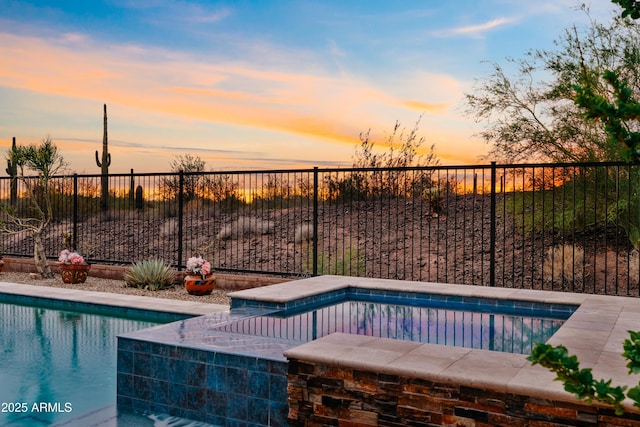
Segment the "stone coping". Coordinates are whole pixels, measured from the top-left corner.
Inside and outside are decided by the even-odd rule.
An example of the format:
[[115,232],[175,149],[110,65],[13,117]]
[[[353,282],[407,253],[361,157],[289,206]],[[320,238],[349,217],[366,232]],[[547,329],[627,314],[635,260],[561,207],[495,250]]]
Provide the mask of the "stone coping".
[[192,315],[196,316],[229,311],[229,306],[218,304],[202,303],[163,298],[118,294],[102,292],[86,291],[80,288],[74,289],[39,286],[0,282],[0,293],[15,295],[22,295],[32,297],[70,301],[87,304],[94,304],[118,307]]
[[[548,342],[554,345],[562,344],[578,357],[582,367],[593,369],[594,379],[613,379],[613,385],[636,386],[640,377],[628,375],[625,359],[621,356],[623,343],[630,329],[640,330],[640,299],[634,298],[542,291],[360,278],[322,276],[309,279],[232,293],[230,297],[271,301],[281,301],[312,296],[323,292],[337,290],[347,286],[476,297],[519,300],[578,305],[578,309],[553,336]],[[569,402],[577,402],[574,396],[564,391],[561,383],[554,381],[555,375],[540,366],[532,366],[526,359],[526,355],[490,351],[343,334],[333,334],[288,350],[284,353],[287,358],[398,375],[411,376],[440,382],[460,384],[503,392],[520,394]],[[639,412],[628,399],[624,405],[633,412]]]

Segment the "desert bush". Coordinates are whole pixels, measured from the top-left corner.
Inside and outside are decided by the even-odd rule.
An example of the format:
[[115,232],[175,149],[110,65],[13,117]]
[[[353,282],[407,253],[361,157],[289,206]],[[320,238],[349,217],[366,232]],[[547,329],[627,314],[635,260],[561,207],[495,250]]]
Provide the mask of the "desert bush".
[[300,243],[309,241],[313,239],[313,224],[309,223],[310,222],[306,222],[296,226],[294,233],[294,243]]
[[241,216],[229,224],[224,225],[217,234],[216,238],[219,240],[225,240],[253,234],[268,234],[274,231],[275,225],[273,221],[264,220],[260,218]]
[[[360,144],[356,149],[353,161],[353,168],[362,169],[351,172],[340,177],[327,176],[324,181],[332,200],[366,200],[370,197],[409,197],[416,194],[416,188],[421,187],[417,194],[421,194],[425,184],[431,182],[433,171],[432,167],[440,164],[434,153],[435,146],[431,145],[429,153],[425,156],[418,154],[420,147],[426,142],[425,138],[419,136],[419,119],[413,128],[407,132],[397,121],[392,132],[383,144],[387,149],[382,152],[375,149],[375,144],[369,131],[360,134]],[[417,169],[406,169],[414,166]]]
[[134,263],[133,266],[126,271],[124,277],[125,282],[128,287],[135,287],[141,289],[148,289],[153,291],[167,289],[173,286],[175,281],[176,275],[175,270],[168,266],[161,259],[150,259]]
[[580,284],[585,277],[586,271],[586,263],[583,249],[578,246],[565,244],[563,245],[555,246],[548,249],[546,257],[544,261],[543,270],[545,280],[549,280],[554,282],[567,283],[573,283]]

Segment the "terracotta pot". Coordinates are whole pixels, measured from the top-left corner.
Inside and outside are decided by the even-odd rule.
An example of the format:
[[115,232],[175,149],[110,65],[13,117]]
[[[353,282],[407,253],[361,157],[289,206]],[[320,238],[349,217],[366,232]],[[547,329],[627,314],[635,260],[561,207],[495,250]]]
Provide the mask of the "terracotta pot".
[[216,280],[214,274],[209,274],[204,277],[197,275],[186,275],[184,278],[184,286],[188,293],[192,295],[202,296],[211,294],[212,290],[215,288]]
[[85,264],[60,264],[59,268],[63,282],[72,284],[83,283],[85,282],[91,265]]

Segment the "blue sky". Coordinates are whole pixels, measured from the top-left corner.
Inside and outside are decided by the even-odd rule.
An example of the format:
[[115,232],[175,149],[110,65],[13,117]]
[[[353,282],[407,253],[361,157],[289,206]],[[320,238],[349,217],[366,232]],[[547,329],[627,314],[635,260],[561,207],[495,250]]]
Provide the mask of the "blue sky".
[[[518,0],[438,1],[260,1],[196,2],[161,0],[136,1],[132,0],[35,2],[0,0],[0,147],[9,147],[14,136],[20,144],[36,143],[48,135],[58,144],[72,171],[98,174],[93,152],[102,148],[102,104],[108,105],[111,172],[167,171],[175,154],[196,153],[214,170],[350,166],[359,134],[370,129],[380,148],[397,120],[408,129],[420,118],[420,132],[445,164],[474,164],[489,148],[475,135],[482,127],[464,114],[463,96],[472,89],[474,80],[488,76],[493,62],[505,64],[505,57],[521,57],[528,49],[549,48],[566,27],[586,25],[586,17],[575,0],[525,2]],[[606,0],[591,3],[592,17],[608,19],[616,8]]]

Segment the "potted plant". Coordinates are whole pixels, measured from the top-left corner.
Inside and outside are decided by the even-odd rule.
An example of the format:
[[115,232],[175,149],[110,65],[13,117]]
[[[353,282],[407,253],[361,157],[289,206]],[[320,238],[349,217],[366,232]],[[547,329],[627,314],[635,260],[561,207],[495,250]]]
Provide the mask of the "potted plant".
[[189,258],[187,261],[184,280],[184,284],[185,288],[189,294],[201,296],[204,295],[209,295],[215,287],[215,277],[212,273],[211,265],[208,261],[199,256]]
[[59,258],[59,267],[62,279],[64,283],[69,283],[73,284],[80,283],[85,283],[90,265],[85,261],[84,257],[77,252],[65,249],[61,251]]

